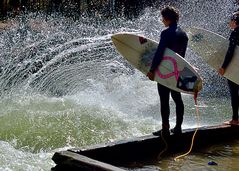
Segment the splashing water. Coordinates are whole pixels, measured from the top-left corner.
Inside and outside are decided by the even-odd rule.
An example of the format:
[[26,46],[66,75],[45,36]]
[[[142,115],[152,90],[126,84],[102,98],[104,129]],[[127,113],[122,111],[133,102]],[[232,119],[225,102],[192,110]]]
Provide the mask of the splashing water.
[[[1,95],[0,106],[0,136],[1,140],[0,145],[0,169],[17,170],[47,170],[54,165],[51,159],[53,153],[63,148],[82,146],[147,134],[160,127],[159,105],[156,87],[155,83],[148,80],[138,71],[133,68],[116,52],[110,39],[111,34],[124,31],[142,34],[157,41],[163,28],[160,22],[160,15],[158,9],[147,8],[144,13],[134,20],[129,20],[124,18],[108,19],[83,17],[76,21],[59,16],[52,17],[40,15],[31,14],[10,20],[11,25],[5,30],[0,32],[0,91]],[[228,99],[221,97],[228,93],[224,81],[192,52],[188,49],[186,59],[197,66],[205,81],[204,88],[199,98],[200,108],[202,115],[202,125],[217,124],[230,117],[230,105]],[[173,2],[182,12],[181,24],[183,27],[190,26],[200,26],[224,35],[228,35],[227,22],[227,17],[234,8],[233,1],[226,0],[213,3],[209,2],[201,3],[194,1],[183,1],[183,3]],[[185,117],[184,128],[197,126],[193,119],[195,110],[192,97],[184,94],[185,108]],[[172,101],[172,112],[170,122],[175,123],[174,106]]]

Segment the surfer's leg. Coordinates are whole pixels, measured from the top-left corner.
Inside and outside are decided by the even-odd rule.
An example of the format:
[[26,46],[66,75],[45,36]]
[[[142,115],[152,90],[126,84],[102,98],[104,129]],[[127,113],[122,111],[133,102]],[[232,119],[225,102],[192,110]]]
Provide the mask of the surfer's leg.
[[233,82],[229,80],[228,79],[228,83],[231,96],[231,104],[233,113],[232,117],[232,120],[238,120],[238,85]]
[[169,103],[169,99],[170,89],[160,84],[156,84],[158,85],[158,91],[160,98],[160,106],[162,121],[162,129],[166,129],[168,130],[170,126],[169,123],[170,108]]
[[177,130],[181,131],[181,126],[183,121],[184,109],[184,105],[182,100],[181,93],[171,90],[171,95],[176,105],[176,124],[175,129],[179,129]]

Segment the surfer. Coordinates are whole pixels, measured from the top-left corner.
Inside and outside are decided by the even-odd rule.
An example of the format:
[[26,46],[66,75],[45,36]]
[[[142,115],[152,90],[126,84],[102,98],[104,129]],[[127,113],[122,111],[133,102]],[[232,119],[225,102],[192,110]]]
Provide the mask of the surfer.
[[[156,52],[154,56],[150,71],[146,74],[148,78],[153,81],[155,76],[155,72],[157,68],[162,60],[165,49],[169,48],[183,57],[185,56],[187,46],[188,42],[188,38],[185,32],[177,25],[179,18],[179,14],[178,10],[170,6],[168,6],[161,10],[162,20],[163,24],[168,28],[161,32],[160,41]],[[169,123],[170,107],[169,105],[170,93],[176,105],[176,123],[175,127],[170,131],[176,134],[182,132],[181,126],[183,122],[184,109],[184,105],[182,100],[181,93],[170,89],[158,83],[157,86],[160,99],[161,112],[162,124],[162,129],[153,133],[153,135],[161,135],[161,130],[163,134],[167,136],[170,134],[169,130],[170,126]]]
[[[230,36],[229,41],[229,46],[223,63],[220,69],[218,70],[219,74],[224,75],[225,72],[228,66],[232,60],[236,45],[237,46],[239,46],[239,12],[235,12],[232,16],[229,23],[229,27],[233,30]],[[233,119],[229,122],[232,124],[238,124],[239,122],[238,118],[239,102],[239,85],[233,82],[228,79],[228,86],[230,91],[231,97],[231,104],[233,113],[232,118]]]

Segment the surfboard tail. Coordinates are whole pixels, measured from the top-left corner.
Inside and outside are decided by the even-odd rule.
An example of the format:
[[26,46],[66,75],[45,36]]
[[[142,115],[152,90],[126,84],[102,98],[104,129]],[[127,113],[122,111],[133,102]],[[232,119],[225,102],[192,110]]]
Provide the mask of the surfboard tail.
[[202,81],[203,80],[197,80],[194,87],[193,91],[196,92],[197,92],[201,91],[203,86]]

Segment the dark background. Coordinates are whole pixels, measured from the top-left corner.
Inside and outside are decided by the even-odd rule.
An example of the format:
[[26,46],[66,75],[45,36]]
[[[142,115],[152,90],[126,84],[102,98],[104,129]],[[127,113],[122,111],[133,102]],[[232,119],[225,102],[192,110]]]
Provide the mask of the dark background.
[[146,7],[155,5],[157,0],[32,0],[34,1],[26,0],[10,0],[9,2],[6,0],[0,0],[0,15],[2,18],[8,16],[16,15],[22,12],[45,12],[49,14],[56,12],[58,12],[64,15],[80,15],[84,14],[91,15],[99,15],[107,17],[118,15],[122,15],[128,17],[132,17],[136,16]]

